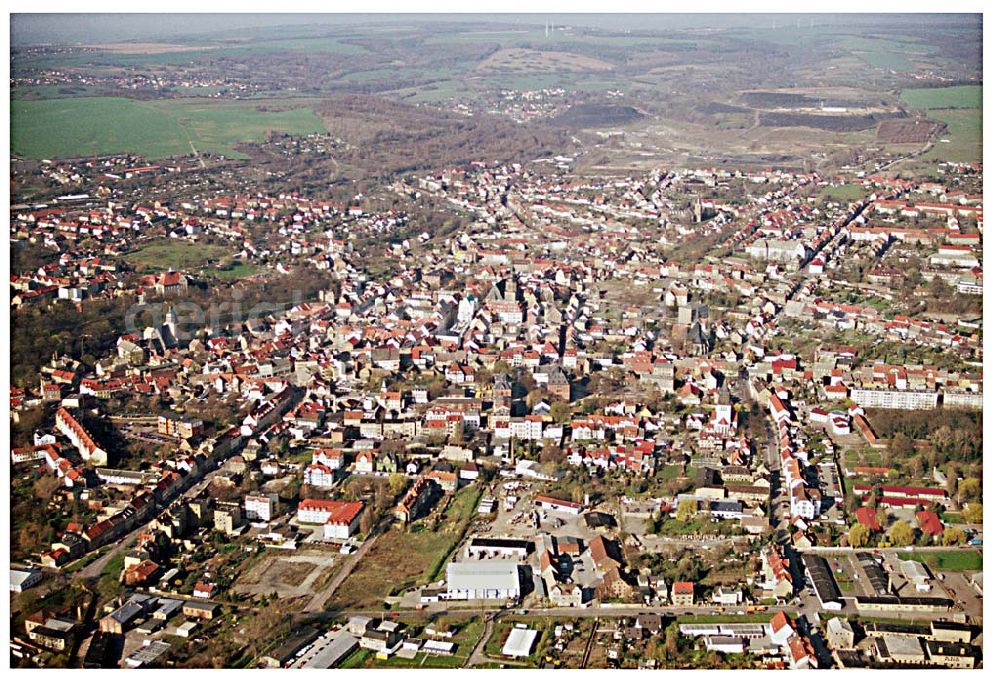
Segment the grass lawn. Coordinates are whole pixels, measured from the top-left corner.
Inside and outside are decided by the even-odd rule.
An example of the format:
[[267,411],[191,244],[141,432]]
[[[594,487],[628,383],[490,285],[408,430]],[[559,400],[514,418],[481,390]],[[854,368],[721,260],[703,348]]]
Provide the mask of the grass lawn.
[[[172,270],[198,270],[210,263],[224,258],[229,254],[229,250],[222,246],[215,245],[197,244],[182,240],[167,240],[152,243],[126,255],[125,259],[134,265],[137,270],[147,272]],[[224,273],[232,274],[236,267],[234,269]]]
[[435,581],[443,577],[449,556],[465,533],[477,509],[483,493],[483,487],[476,485],[470,485],[456,493],[444,513],[444,530],[455,536],[451,548],[444,554],[439,556],[432,569],[425,573],[426,581]]
[[982,109],[982,85],[961,86],[936,88],[907,89],[902,91],[901,98],[905,103],[913,107],[923,109]]
[[105,565],[101,572],[102,577],[106,576],[116,578],[120,575],[124,567],[124,554],[115,554]]
[[678,464],[665,464],[657,471],[656,478],[669,482],[676,480],[680,475],[683,470],[684,465]]
[[369,657],[374,657],[372,653],[368,649],[358,648],[342,662],[336,667],[339,669],[358,669],[364,667]]
[[376,538],[376,543],[366,557],[348,577],[326,604],[328,608],[344,608],[377,606],[388,596],[403,589],[435,581],[443,570],[448,556],[463,536],[478,503],[481,487],[473,485],[462,489],[455,495],[436,529],[431,530],[418,523],[416,531],[395,527]]
[[679,616],[676,620],[678,624],[701,624],[742,622],[745,623],[761,623],[770,621],[774,614],[767,613],[757,613],[759,614],[742,615],[691,615]]
[[823,194],[828,200],[838,202],[849,202],[859,200],[864,197],[865,192],[865,188],[861,186],[853,184],[846,184],[842,186],[828,187],[823,188]]
[[981,571],[983,567],[983,557],[982,552],[975,550],[954,550],[956,551],[912,552],[899,552],[898,555],[901,560],[910,560],[922,562],[933,570],[954,571]]
[[261,271],[256,265],[240,262],[227,269],[211,269],[203,272],[207,275],[211,275],[223,279],[235,279],[252,277]]
[[[11,146],[13,154],[36,159],[84,156],[130,152],[152,159],[192,154],[192,148],[238,157],[233,145],[243,142],[263,141],[266,133],[271,130],[293,134],[324,132],[321,118],[303,102],[283,100],[231,101],[200,99],[168,99],[153,101],[141,101],[117,97],[80,97],[43,100],[11,100]],[[259,107],[286,109],[282,110],[263,110]]]
[[[109,559],[102,570],[96,586],[97,591],[104,600],[116,594],[119,590],[119,580],[124,567],[124,553],[118,553]],[[54,602],[50,601],[51,606]]]
[[666,517],[663,520],[658,534],[668,536],[695,535],[713,535],[726,534],[728,524],[724,520],[714,524],[710,518],[695,518],[683,521]]
[[850,595],[855,593],[855,584],[853,579],[845,573],[835,573],[834,575],[837,585],[843,595]]

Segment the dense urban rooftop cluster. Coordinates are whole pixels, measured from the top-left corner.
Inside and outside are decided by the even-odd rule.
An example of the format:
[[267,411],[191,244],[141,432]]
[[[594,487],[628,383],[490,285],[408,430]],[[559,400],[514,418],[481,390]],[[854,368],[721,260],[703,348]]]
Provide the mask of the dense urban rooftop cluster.
[[[104,649],[103,635],[161,634],[154,609],[182,613],[200,625],[254,597],[236,563],[212,569],[200,564],[225,544],[254,552],[356,555],[342,577],[365,570],[371,545],[416,525],[429,532],[471,497],[456,551],[436,569],[444,578],[395,593],[401,607],[458,610],[467,602],[581,609],[637,603],[678,617],[702,610],[766,616],[766,622],[681,624],[679,640],[722,654],[748,654],[764,667],[817,667],[816,636],[803,632],[829,611],[913,616],[976,615],[966,595],[907,566],[905,582],[889,582],[884,571],[905,560],[893,550],[863,569],[872,586],[833,574],[818,549],[963,545],[976,537],[975,491],[951,491],[971,458],[932,438],[933,464],[905,476],[882,460],[913,443],[883,436],[869,411],[982,411],[981,318],[929,306],[928,296],[977,299],[983,294],[981,167],[941,165],[937,182],[916,183],[883,177],[662,168],[641,176],[578,176],[571,157],[528,165],[480,163],[390,183],[391,209],[364,195],[345,203],[286,193],[186,194],[174,200],[118,200],[116,182],[192,170],[126,158],[44,165],[40,176],[89,191],[11,210],[12,241],[55,254],[47,264],[11,274],[12,306],[21,313],[121,300],[150,309],[90,366],[57,352],[32,382],[10,389],[13,419],[44,411],[29,443],[12,449],[14,477],[46,476],[59,481],[47,509],[56,527],[51,542],[22,555],[24,589],[48,574],[105,564],[108,554],[123,554],[119,592],[90,647]],[[412,644],[404,628],[352,621],[358,628],[309,640],[311,662],[334,664],[354,652],[451,654],[455,645],[432,640]],[[853,638],[832,656],[843,666],[870,652],[874,662],[963,666],[978,653],[966,642],[864,631],[878,642],[858,652]],[[251,318],[228,312],[221,323],[189,318],[191,301],[217,305],[249,284],[288,279],[298,270],[314,280],[312,291]],[[683,569],[647,560],[660,550],[686,552],[692,536],[734,563],[738,577],[714,588],[700,583],[691,555]],[[134,255],[161,245],[219,250],[209,266],[151,266]],[[460,217],[464,227],[444,233],[413,217],[429,200]],[[41,645],[66,643],[65,614],[54,614],[26,633]],[[148,646],[125,653],[131,667],[155,662],[170,646]],[[534,644],[515,627],[503,654],[530,656]],[[864,198],[848,203],[823,198],[828,187],[858,186]],[[845,616],[824,623],[830,649],[852,627]],[[340,581],[326,591],[310,592],[320,611]],[[851,555],[836,557],[835,574],[854,567]],[[183,638],[193,633],[190,621],[167,629]],[[227,284],[216,275],[247,267]]]

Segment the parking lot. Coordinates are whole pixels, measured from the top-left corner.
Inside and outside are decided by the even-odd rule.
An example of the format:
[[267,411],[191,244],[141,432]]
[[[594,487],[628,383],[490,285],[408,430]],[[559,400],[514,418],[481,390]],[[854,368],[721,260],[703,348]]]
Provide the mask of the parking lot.
[[158,431],[156,423],[134,423],[121,424],[117,426],[119,430],[125,438],[142,441],[158,445],[178,445],[179,439],[158,433]]
[[[518,538],[532,540],[542,531],[557,536],[570,536],[587,537],[592,531],[587,527],[583,514],[573,516],[571,513],[537,510],[534,502],[537,495],[545,493],[545,484],[541,482],[515,481],[509,480],[496,483],[487,493],[497,499],[496,518],[492,521],[476,520],[475,533],[481,536]],[[511,498],[512,505],[508,504],[507,498]]]

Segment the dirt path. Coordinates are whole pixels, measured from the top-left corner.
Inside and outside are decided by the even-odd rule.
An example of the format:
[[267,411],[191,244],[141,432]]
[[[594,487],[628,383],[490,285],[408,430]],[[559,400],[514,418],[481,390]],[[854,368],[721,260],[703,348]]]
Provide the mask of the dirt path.
[[484,627],[484,631],[482,637],[477,643],[464,666],[469,667],[490,662],[489,658],[485,655],[484,650],[485,646],[492,635],[493,629],[493,618],[488,618]]
[[198,152],[190,136],[187,132],[185,127],[185,133],[188,137],[188,141],[193,155],[198,159],[201,168],[205,169],[206,165],[204,161]]
[[377,536],[372,536],[352,555],[345,561],[340,570],[330,581],[324,589],[316,593],[302,611],[306,612],[319,612],[324,610],[324,605],[349,575],[375,542]]
[[600,620],[595,620],[585,648],[581,664],[579,669],[586,669],[596,636],[600,624]]

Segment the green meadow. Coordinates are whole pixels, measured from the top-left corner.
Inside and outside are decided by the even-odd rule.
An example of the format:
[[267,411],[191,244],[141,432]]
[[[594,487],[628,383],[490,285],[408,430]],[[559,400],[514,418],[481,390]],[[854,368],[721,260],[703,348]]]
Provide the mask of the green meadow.
[[945,132],[940,135],[933,148],[920,158],[926,161],[935,162],[947,161],[954,162],[982,162],[983,144],[982,85],[967,85],[935,88],[905,89],[899,97],[909,106],[924,110],[930,118],[943,122],[948,126]]
[[960,86],[936,88],[907,89],[902,91],[901,96],[902,100],[910,106],[924,110],[935,109],[982,109],[982,85],[969,85],[967,86]]
[[951,551],[898,553],[900,560],[911,560],[921,562],[935,570],[950,571],[978,571],[983,569],[983,556],[981,552],[969,550],[957,550]]
[[134,265],[140,272],[153,272],[164,271],[168,269],[179,270],[189,270],[200,269],[207,266],[209,262],[220,260],[226,257],[229,251],[222,246],[202,244],[196,244],[183,240],[165,240],[151,243],[125,256],[125,259]]
[[[199,99],[182,99],[143,101],[117,97],[85,97],[80,98],[41,100],[11,100],[11,145],[13,154],[34,159],[71,157],[130,152],[152,159],[191,154],[193,149],[240,157],[234,146],[243,142],[262,141],[268,131],[296,134],[324,132],[321,120],[305,103],[261,100],[249,101],[226,101]],[[287,110],[259,110],[261,106],[282,108]]]
[[963,110],[933,110],[930,116],[947,124],[947,129],[934,146],[924,157],[930,160],[958,162],[981,162],[983,158],[983,122],[981,110],[967,109]]

